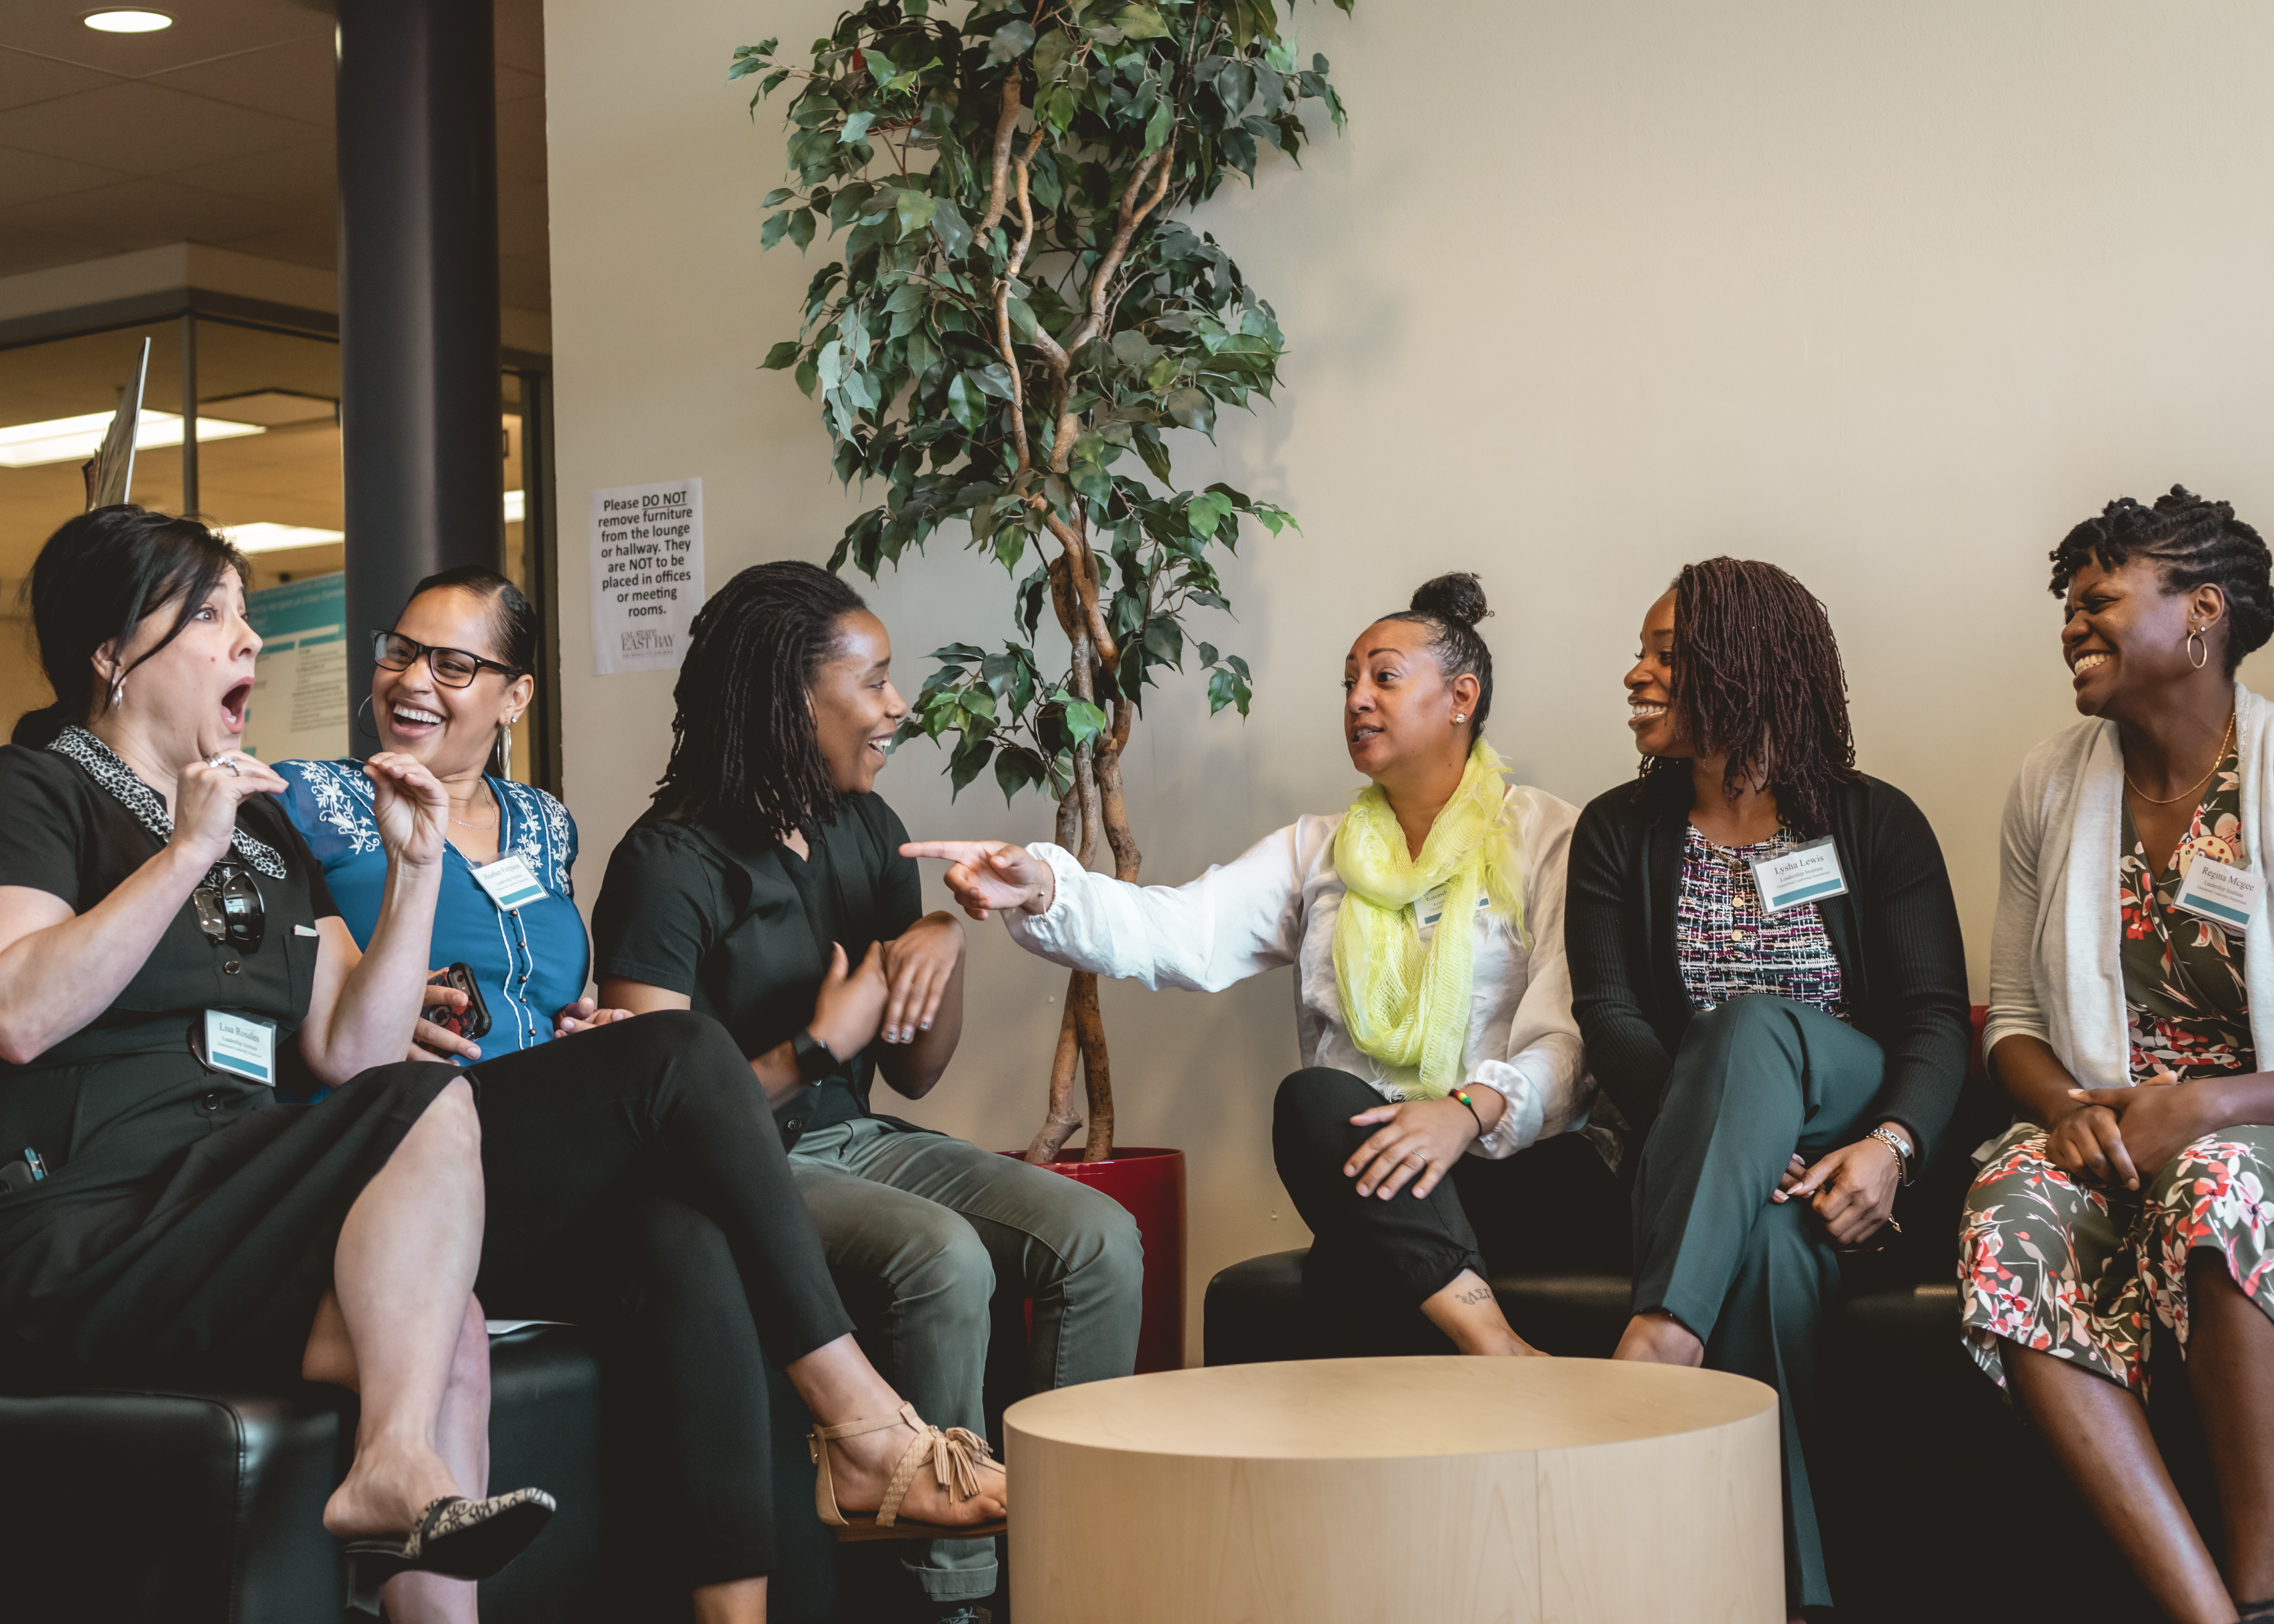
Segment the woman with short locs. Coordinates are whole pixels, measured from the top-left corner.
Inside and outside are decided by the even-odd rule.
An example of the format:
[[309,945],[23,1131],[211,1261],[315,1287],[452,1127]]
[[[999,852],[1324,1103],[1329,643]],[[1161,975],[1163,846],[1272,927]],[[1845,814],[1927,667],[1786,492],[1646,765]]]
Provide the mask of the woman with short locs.
[[[2175,488],[2150,507],[2121,499],[2071,531],[2053,554],[2052,590],[2064,600],[2060,646],[2082,722],[2040,744],[2024,762],[2007,804],[1984,1049],[2021,1119],[1988,1152],[1968,1198],[1960,1267],[1967,1345],[2032,1422],[2165,1614],[2186,1624],[2274,1619],[2274,933],[2261,882],[2274,868],[2274,706],[2233,680],[2238,664],[2274,632],[2269,548],[2229,506]],[[2142,1404],[2156,1323],[2175,1334],[2214,1468],[2225,1537],[2215,1561],[2160,1459]]]
[[[306,846],[276,803],[285,781],[238,747],[260,643],[245,618],[245,560],[202,524],[118,505],[67,522],[40,553],[28,595],[54,704],[23,717],[0,755],[0,1146],[30,1147],[0,1178],[0,1365],[72,1381],[303,1376],[361,1394],[355,1456],[323,1519],[348,1545],[350,1590],[399,1623],[474,1619],[476,1586],[536,1536],[552,1507],[538,1489],[486,1495],[487,1350],[483,1304],[537,1318],[601,1297],[633,1300],[650,1383],[679,1389],[689,1424],[663,1443],[697,1624],[762,1621],[772,1536],[759,1328],[827,1436],[818,1484],[858,1518],[927,1535],[1001,1515],[1001,1474],[918,1419],[861,1355],[772,1132],[749,1110],[749,1078],[723,1031],[687,1013],[626,1020],[467,1070],[404,1061],[421,1004],[450,797],[419,760],[383,751],[365,765],[388,874],[366,944],[358,949]],[[278,1084],[330,1087],[315,1105],[278,1104]]]
[[1949,881],[1931,828],[1902,793],[1856,770],[1839,654],[1824,607],[1789,574],[1765,563],[1721,557],[1687,567],[1645,614],[1638,659],[1624,679],[1643,775],[1587,805],[1572,838],[1567,928],[1573,1000],[1591,1071],[1621,1119],[1636,1223],[1632,1315],[1614,1357],[1734,1371],[1776,1386],[1781,1396],[1788,1610],[1831,1605],[1808,1468],[1819,1325],[1840,1285],[1836,1252],[1870,1244],[1891,1222],[1897,1192],[1934,1154],[1962,1086],[1969,1026],[1962,948]]
[[1487,608],[1475,575],[1435,578],[1358,635],[1344,662],[1342,728],[1351,764],[1371,781],[1341,814],[1305,816],[1183,887],[1142,887],[1090,872],[1058,846],[953,841],[911,844],[910,854],[950,860],[946,883],[975,918],[1000,911],[1014,940],[1052,963],[1158,986],[1215,991],[1283,964],[1298,966],[1298,1034],[1306,1065],[1281,1083],[1275,1105],[1274,1155],[1282,1180],[1315,1238],[1306,1265],[1306,1297],[1352,1351],[1529,1354],[1486,1283],[1487,1261],[1456,1178],[1493,1160],[1569,1148],[1580,1176],[1610,1185],[1594,1147],[1565,1132],[1583,1122],[1588,1100],[1563,960],[1563,878],[1572,808],[1540,790],[1504,781],[1501,759],[1482,736],[1494,698],[1491,653],[1475,628]]

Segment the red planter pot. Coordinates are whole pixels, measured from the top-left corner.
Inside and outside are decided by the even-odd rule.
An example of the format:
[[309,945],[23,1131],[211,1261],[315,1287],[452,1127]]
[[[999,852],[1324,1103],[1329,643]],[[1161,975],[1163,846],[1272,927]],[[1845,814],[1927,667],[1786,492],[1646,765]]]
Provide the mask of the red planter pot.
[[1082,1183],[1115,1199],[1131,1212],[1140,1229],[1144,1249],[1141,1327],[1135,1369],[1139,1373],[1182,1368],[1184,1346],[1185,1212],[1185,1159],[1181,1150],[1148,1147],[1117,1148],[1107,1162],[1084,1162],[1079,1151],[1063,1153],[1050,1170]]

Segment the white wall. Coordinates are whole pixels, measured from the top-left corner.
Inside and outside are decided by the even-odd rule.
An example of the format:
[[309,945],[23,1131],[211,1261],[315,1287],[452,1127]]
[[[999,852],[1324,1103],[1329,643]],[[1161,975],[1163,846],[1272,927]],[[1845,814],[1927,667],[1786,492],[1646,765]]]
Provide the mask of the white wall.
[[[2262,92],[2274,11],[2235,0],[1864,6],[1843,0],[1596,1],[1363,0],[1352,19],[1323,5],[1295,7],[1305,49],[1327,53],[1352,116],[1348,133],[1218,197],[1202,217],[1277,310],[1292,347],[1279,401],[1181,450],[1191,486],[1221,477],[1295,510],[1306,533],[1251,541],[1228,578],[1241,621],[1210,636],[1255,666],[1254,717],[1207,718],[1197,683],[1171,684],[1132,749],[1132,808],[1151,880],[1180,881],[1301,812],[1341,805],[1354,784],[1337,731],[1340,659],[1355,631],[1437,570],[1477,568],[1498,606],[1496,741],[1525,778],[1581,802],[1632,771],[1619,683],[1642,612],[1681,562],[1725,550],[1780,561],[1825,598],[1843,641],[1864,766],[1910,791],[1936,823],[1959,891],[1979,996],[2002,794],[2023,750],[2070,717],[2044,557],[2067,528],[2120,492],[2147,498],[2180,479],[2274,525],[2274,477],[2263,458],[2274,380],[2274,106]],[[834,487],[817,415],[785,375],[757,370],[825,251],[758,252],[759,196],[781,179],[778,113],[749,122],[723,72],[734,45],[825,33],[838,0],[630,7],[606,0],[549,0],[546,13],[568,795],[584,829],[587,897],[667,752],[670,675],[591,676],[581,517],[591,488],[702,476],[711,583],[763,558],[825,555],[861,501]],[[1181,1146],[1190,1155],[1193,1347],[1201,1286],[1224,1263],[1304,1239],[1269,1166],[1269,1098],[1295,1056],[1285,972],[1214,998],[1109,989],[1123,1142]],[[976,930],[965,1049],[921,1119],[996,1146],[1023,1144],[1039,1111],[1062,977]],[[874,591],[911,692],[934,645],[1000,635],[1006,579],[949,542]],[[1049,808],[975,786],[954,806],[927,747],[914,748],[880,785],[920,834],[1043,837]]]

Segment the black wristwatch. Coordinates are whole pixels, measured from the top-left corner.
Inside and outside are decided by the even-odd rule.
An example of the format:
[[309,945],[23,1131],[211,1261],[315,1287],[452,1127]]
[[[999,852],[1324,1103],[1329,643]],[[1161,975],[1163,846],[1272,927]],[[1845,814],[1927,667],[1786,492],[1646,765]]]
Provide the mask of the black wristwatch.
[[800,1029],[792,1040],[794,1058],[801,1077],[809,1084],[817,1083],[838,1070],[840,1063],[831,1049],[807,1029]]

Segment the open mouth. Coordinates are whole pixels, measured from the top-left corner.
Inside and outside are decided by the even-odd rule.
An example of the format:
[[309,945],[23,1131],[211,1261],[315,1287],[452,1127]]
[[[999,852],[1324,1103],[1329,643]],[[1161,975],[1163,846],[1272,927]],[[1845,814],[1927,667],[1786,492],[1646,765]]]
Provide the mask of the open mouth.
[[222,702],[225,725],[230,733],[241,733],[245,725],[245,717],[253,684],[248,680],[232,687],[223,696]]
[[1636,700],[1630,700],[1630,726],[1639,726],[1663,717],[1666,713],[1667,706],[1661,703]]
[[892,733],[870,738],[866,742],[869,749],[881,760],[888,757],[898,734],[896,730]]
[[1349,747],[1355,748],[1381,736],[1384,730],[1377,725],[1363,724],[1350,730],[1348,736]]
[[390,720],[395,732],[400,736],[414,738],[425,736],[443,725],[445,718],[438,713],[415,705],[398,702],[390,707]]
[[2081,679],[2108,663],[2111,658],[2108,653],[2099,650],[2091,650],[2079,655],[2072,664],[2073,678]]

